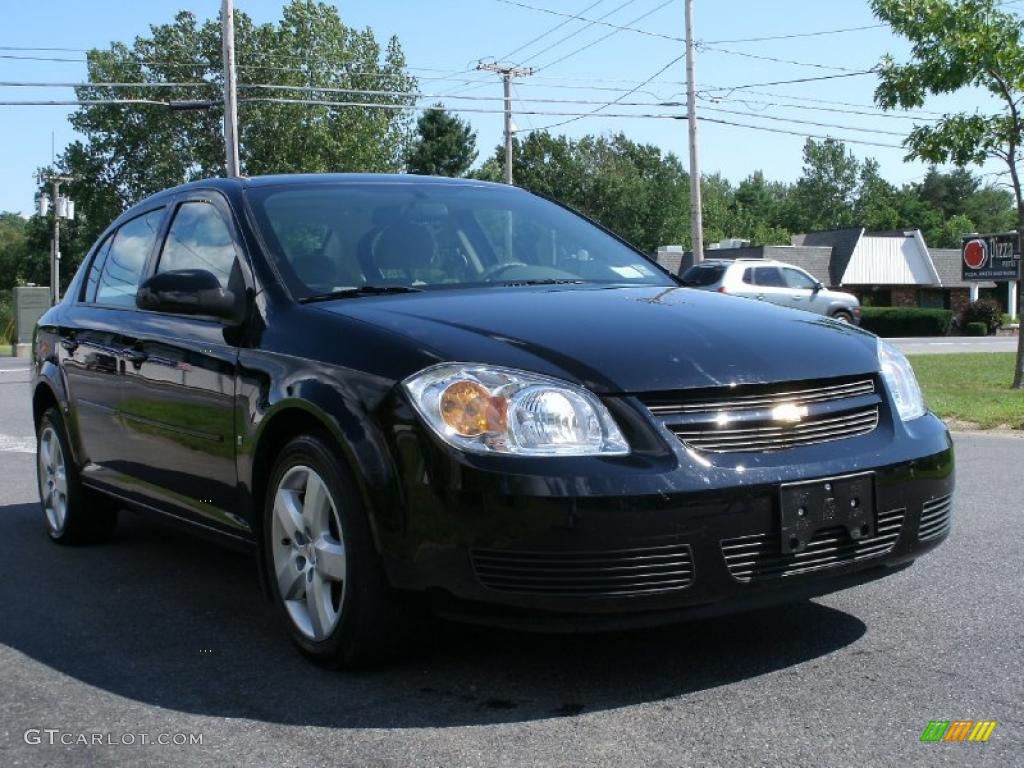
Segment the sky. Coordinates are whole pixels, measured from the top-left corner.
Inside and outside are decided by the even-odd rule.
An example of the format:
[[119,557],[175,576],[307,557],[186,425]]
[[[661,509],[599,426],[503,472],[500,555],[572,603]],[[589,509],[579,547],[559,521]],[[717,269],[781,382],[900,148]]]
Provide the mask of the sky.
[[[380,41],[397,35],[423,95],[441,95],[446,106],[495,110],[461,114],[477,131],[481,160],[502,141],[501,86],[497,75],[474,71],[479,60],[497,59],[536,68],[534,75],[517,80],[514,90],[517,129],[527,130],[561,122],[569,117],[521,114],[525,111],[597,112],[551,130],[573,136],[622,131],[635,141],[653,144],[687,161],[687,128],[685,120],[613,116],[621,114],[682,115],[683,107],[658,104],[685,100],[684,65],[681,39],[684,34],[683,0],[344,0],[335,3],[346,25],[372,28]],[[707,44],[697,54],[696,75],[702,117],[846,139],[857,157],[876,157],[886,178],[898,184],[920,180],[928,169],[921,163],[903,161],[902,136],[927,114],[880,116],[872,104],[876,77],[872,74],[730,90],[734,86],[844,74],[873,67],[885,53],[904,60],[910,48],[872,17],[867,0],[694,0],[695,38]],[[50,0],[46,3],[8,3],[0,33],[0,82],[80,82],[86,75],[85,63],[27,60],[26,56],[80,59],[84,53],[22,50],[29,47],[87,49],[148,34],[149,25],[171,21],[178,10],[188,9],[201,19],[217,16],[220,0],[148,0],[132,3],[110,0]],[[32,212],[36,170],[76,137],[67,119],[72,109],[52,106],[0,106],[0,211]],[[699,131],[702,173],[720,173],[735,184],[758,169],[773,180],[792,181],[800,175],[803,137],[703,121]],[[930,99],[923,109],[931,113],[992,108],[986,93],[967,91]],[[0,87],[0,100],[72,99],[71,88]],[[261,23],[278,20],[283,0],[236,0],[236,7]],[[755,42],[716,42],[870,26],[844,33]],[[641,34],[521,7],[532,6],[651,32]],[[1007,2],[1008,10],[1024,10],[1024,2]],[[615,99],[635,106],[601,106]],[[553,103],[544,99],[575,100],[586,104]],[[862,147],[852,140],[892,145]]]

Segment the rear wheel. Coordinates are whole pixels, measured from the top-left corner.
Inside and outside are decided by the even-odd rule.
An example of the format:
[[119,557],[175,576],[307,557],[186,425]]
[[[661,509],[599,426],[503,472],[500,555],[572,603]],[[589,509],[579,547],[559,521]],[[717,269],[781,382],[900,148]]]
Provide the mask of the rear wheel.
[[837,320],[844,323],[852,323],[853,319],[852,315],[848,312],[844,310],[840,310],[833,313],[832,317]]
[[89,491],[82,486],[78,469],[73,462],[64,422],[57,408],[49,408],[40,420],[37,436],[37,478],[42,509],[50,539],[61,544],[82,544],[97,543],[108,540],[112,535],[116,526],[118,513],[111,500]]
[[302,653],[319,664],[330,667],[351,667],[377,660],[394,648],[400,636],[402,617],[397,597],[388,585],[372,541],[368,521],[355,485],[332,445],[322,437],[310,435],[294,438],[283,450],[274,468],[265,501],[264,544],[274,601],[292,639]]

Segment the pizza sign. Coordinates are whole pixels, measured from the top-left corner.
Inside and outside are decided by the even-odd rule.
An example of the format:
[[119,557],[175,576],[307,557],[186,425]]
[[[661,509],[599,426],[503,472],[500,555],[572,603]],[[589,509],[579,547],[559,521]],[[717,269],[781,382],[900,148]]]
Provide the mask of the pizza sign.
[[962,245],[962,276],[965,281],[1000,281],[1021,279],[1021,257],[1020,236],[1016,233],[993,235],[975,235],[964,237]]

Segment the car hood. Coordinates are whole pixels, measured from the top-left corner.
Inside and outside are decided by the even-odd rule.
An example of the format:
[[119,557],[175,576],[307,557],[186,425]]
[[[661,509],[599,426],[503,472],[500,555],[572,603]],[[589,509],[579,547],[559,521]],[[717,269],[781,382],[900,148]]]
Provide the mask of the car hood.
[[421,354],[422,363],[457,361],[489,364],[531,370],[575,381],[601,393],[648,392],[834,377],[878,371],[875,337],[861,330],[813,314],[692,289],[655,287],[519,287],[449,290],[343,300],[319,305],[325,310],[355,319],[406,338]]

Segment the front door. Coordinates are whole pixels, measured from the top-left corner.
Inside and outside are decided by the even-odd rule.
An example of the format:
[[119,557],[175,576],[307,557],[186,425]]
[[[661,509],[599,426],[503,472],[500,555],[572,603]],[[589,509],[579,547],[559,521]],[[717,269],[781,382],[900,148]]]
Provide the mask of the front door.
[[[126,364],[121,407],[130,455],[139,459],[128,464],[127,473],[142,484],[141,492],[167,510],[217,528],[237,532],[247,525],[238,513],[238,482],[235,459],[238,412],[236,385],[238,350],[230,331],[218,320],[140,310],[133,318],[133,326],[125,331]],[[183,269],[205,269],[216,275],[226,289],[245,291],[241,254],[227,204],[212,194],[178,201],[153,271],[157,273]]]

